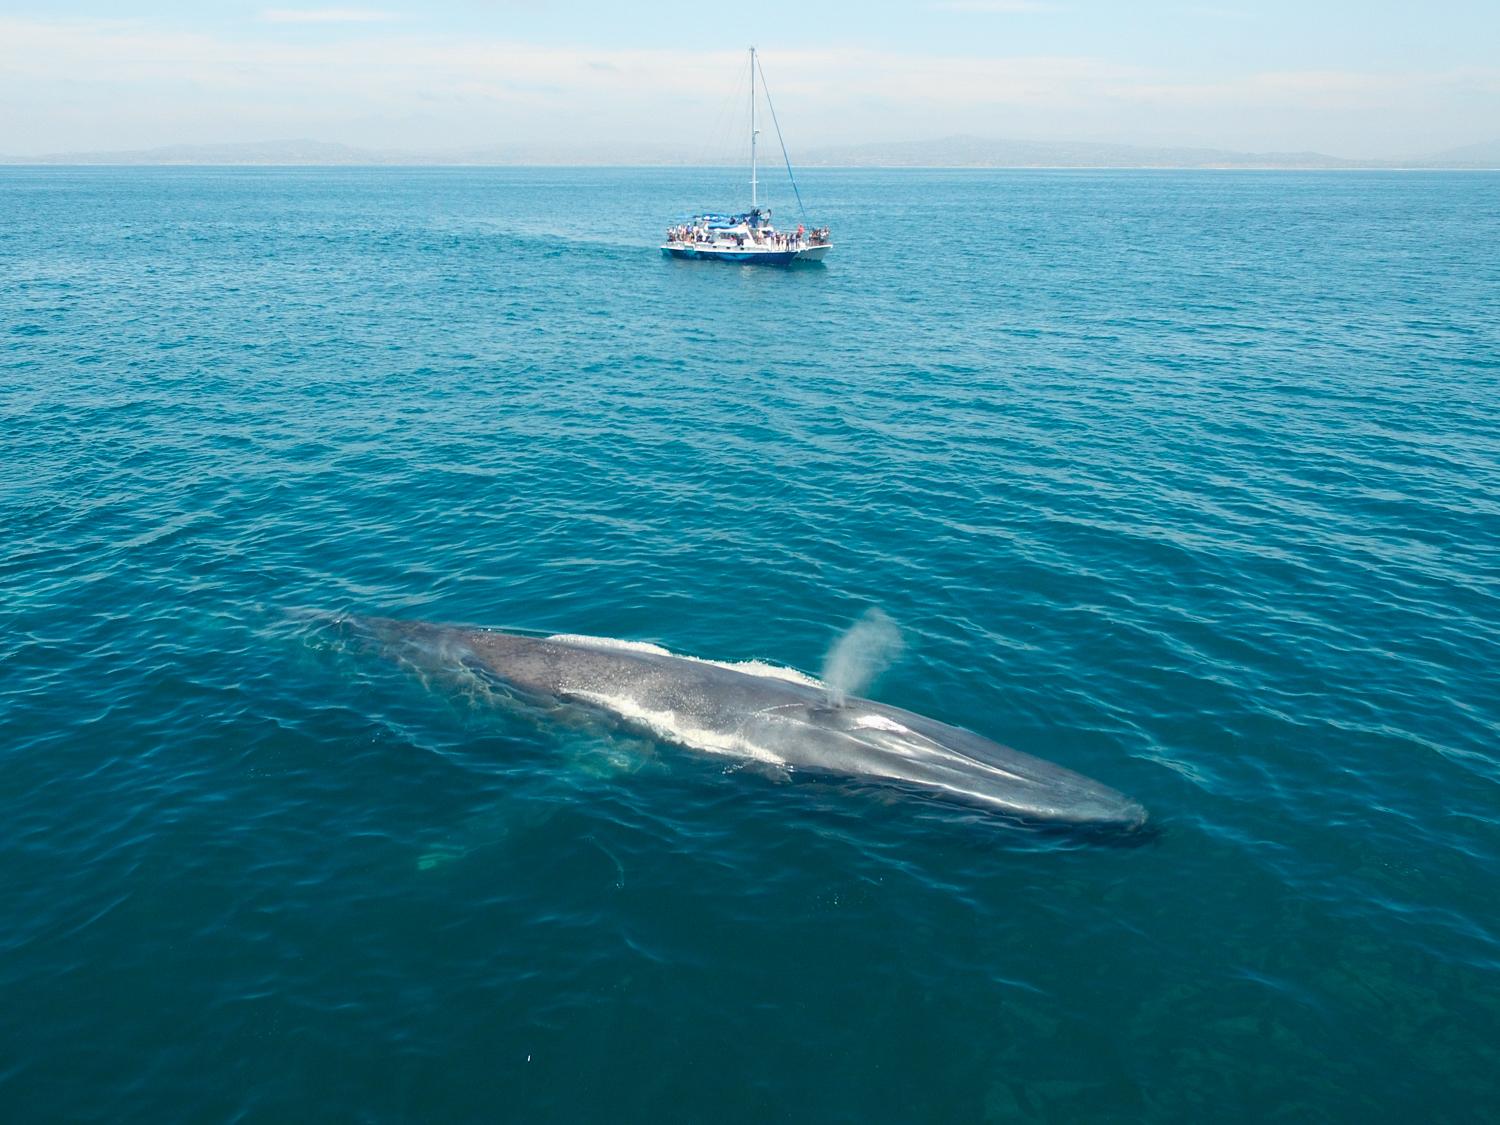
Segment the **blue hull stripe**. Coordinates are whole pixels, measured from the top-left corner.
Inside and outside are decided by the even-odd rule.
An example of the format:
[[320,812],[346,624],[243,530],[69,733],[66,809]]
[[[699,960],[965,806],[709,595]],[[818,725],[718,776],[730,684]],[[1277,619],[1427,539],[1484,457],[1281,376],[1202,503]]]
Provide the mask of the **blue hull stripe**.
[[675,247],[663,247],[663,253],[675,258],[687,260],[714,260],[738,263],[777,265],[791,264],[797,257],[796,251],[774,252],[752,252],[701,250]]

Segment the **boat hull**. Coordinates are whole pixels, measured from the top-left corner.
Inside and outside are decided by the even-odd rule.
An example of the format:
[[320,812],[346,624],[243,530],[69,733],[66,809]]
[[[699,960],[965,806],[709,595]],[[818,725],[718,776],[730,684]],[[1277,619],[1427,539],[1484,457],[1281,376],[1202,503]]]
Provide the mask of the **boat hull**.
[[675,243],[669,243],[661,247],[664,256],[685,260],[709,260],[743,264],[786,266],[797,262],[821,261],[831,249],[831,245],[810,246],[795,250],[775,250],[744,248],[726,248]]

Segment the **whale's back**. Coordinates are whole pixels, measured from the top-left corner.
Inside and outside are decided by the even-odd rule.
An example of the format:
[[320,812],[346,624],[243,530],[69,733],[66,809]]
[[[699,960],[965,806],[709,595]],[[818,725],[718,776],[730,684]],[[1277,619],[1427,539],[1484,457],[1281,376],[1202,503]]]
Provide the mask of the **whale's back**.
[[703,751],[754,759],[790,769],[866,778],[916,787],[938,797],[988,808],[1020,819],[1133,828],[1146,821],[1145,810],[1120,793],[1071,770],[922,715],[856,697],[835,702],[827,687],[802,673],[756,662],[733,664],[680,656],[653,645],[568,635],[540,638],[474,631],[465,643],[494,673],[519,689],[592,707],[663,740]]

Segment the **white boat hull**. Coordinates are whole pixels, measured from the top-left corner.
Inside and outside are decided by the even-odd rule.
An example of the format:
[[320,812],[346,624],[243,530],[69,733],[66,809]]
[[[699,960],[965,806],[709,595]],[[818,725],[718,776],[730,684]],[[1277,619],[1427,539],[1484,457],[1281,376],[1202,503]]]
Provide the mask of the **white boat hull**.
[[799,262],[821,261],[832,248],[831,243],[794,249],[780,249],[750,245],[744,247],[709,243],[675,242],[665,243],[661,248],[664,255],[685,260],[710,260],[744,264],[773,265],[789,265]]

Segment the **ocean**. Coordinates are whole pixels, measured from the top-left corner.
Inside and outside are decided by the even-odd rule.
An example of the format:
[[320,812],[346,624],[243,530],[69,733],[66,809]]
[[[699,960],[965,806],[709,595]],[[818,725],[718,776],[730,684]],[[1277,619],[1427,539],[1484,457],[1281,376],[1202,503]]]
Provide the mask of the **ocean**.
[[[1458,1122],[1493,1120],[1500,1095],[1500,175],[1448,173],[808,171],[801,192],[837,245],[824,268],[762,269],[663,259],[661,232],[683,213],[740,202],[737,170],[0,168],[0,1103],[5,1121]],[[349,625],[376,616],[624,638],[716,660],[762,660],[817,673],[845,629],[878,609],[904,642],[867,694],[1078,770],[1144,803],[1159,831],[1137,847],[1023,832],[975,812],[822,777],[777,775],[631,733],[508,710],[474,677],[392,659]]]

